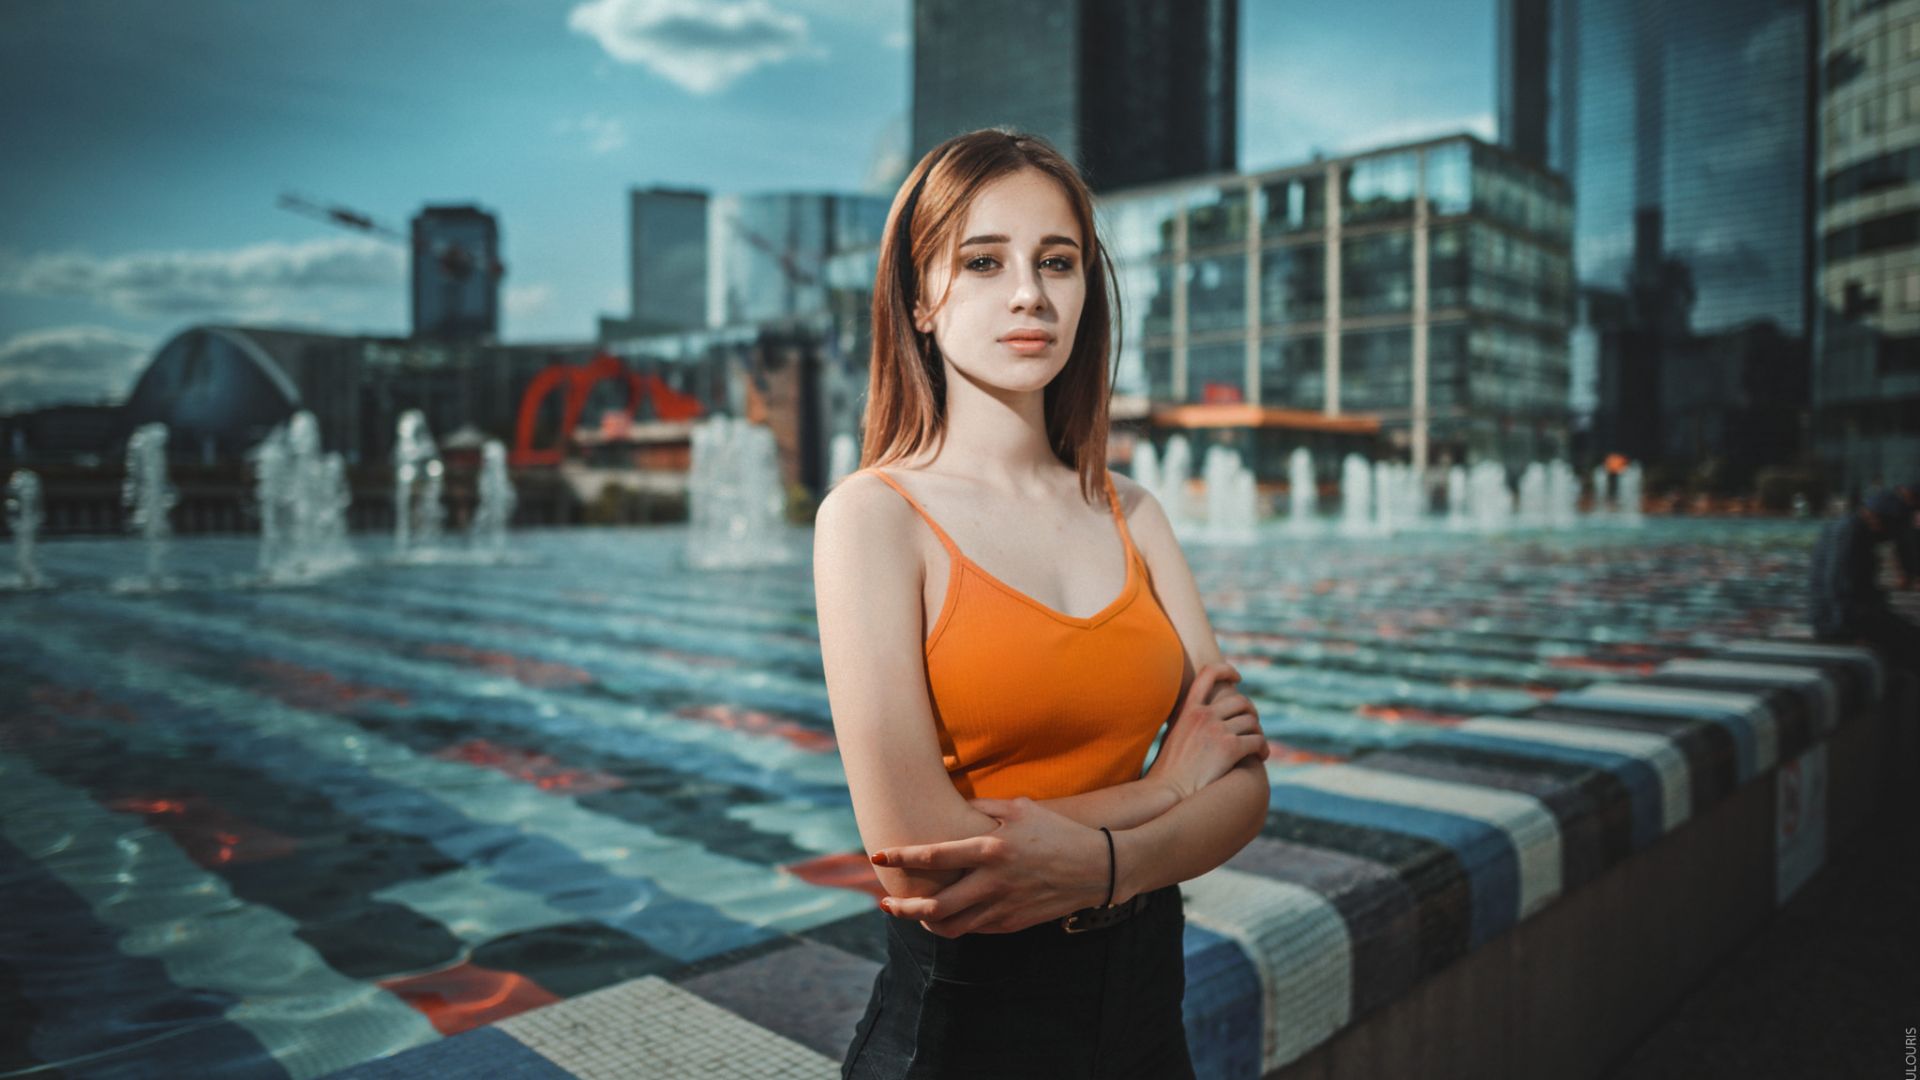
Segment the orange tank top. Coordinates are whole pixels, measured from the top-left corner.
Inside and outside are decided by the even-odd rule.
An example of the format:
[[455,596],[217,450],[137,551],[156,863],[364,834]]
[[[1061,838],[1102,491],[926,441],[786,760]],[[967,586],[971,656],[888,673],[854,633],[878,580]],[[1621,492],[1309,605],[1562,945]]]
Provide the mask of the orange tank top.
[[1151,592],[1147,566],[1133,545],[1110,475],[1102,476],[1127,561],[1126,581],[1118,597],[1096,614],[1082,618],[1058,612],[996,578],[965,556],[916,499],[878,468],[868,468],[920,513],[951,558],[944,601],[924,648],[930,695],[943,761],[953,784],[964,797],[1045,799],[1078,794],[1138,779],[1152,743],[1173,709],[1184,677],[1184,645]]

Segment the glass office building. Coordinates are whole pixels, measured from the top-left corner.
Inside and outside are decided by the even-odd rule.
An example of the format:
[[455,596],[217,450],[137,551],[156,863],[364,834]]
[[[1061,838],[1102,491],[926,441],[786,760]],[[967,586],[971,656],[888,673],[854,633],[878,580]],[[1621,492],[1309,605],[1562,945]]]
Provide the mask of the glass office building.
[[1220,176],[1129,190],[1100,199],[1100,226],[1117,264],[1122,296],[1117,393],[1146,395],[1158,406],[1252,406],[1253,465],[1261,477],[1277,477],[1308,416],[1375,416],[1386,451],[1422,466],[1496,459],[1512,466],[1567,455],[1568,331],[1572,311],[1571,220],[1567,185],[1547,170],[1466,134],[1249,175]]
[[1010,126],[1043,136],[1080,167],[1090,186],[1099,191],[1237,168],[1237,0],[1195,0],[1177,5],[1151,0],[1060,0],[1042,5],[1016,0],[915,0],[911,153],[914,161],[949,136],[981,127]]
[[1792,461],[1804,443],[1812,281],[1808,254],[1811,159],[1810,76],[1814,27],[1808,0],[1675,0],[1501,0],[1499,45],[1501,142],[1567,176],[1574,195],[1574,256],[1584,316],[1577,355],[1594,367],[1577,373],[1582,405],[1593,405],[1590,450],[1664,462],[1677,470],[1713,463],[1729,487],[1762,466]]
[[820,314],[830,309],[825,263],[833,252],[876,246],[884,230],[890,198],[882,196],[802,193],[716,195],[708,202],[708,234],[706,323],[710,327],[751,325]]
[[1818,236],[1819,275],[1814,386],[1816,451],[1837,485],[1855,493],[1920,478],[1920,0],[1831,0],[1823,5],[1824,34],[1821,53]]

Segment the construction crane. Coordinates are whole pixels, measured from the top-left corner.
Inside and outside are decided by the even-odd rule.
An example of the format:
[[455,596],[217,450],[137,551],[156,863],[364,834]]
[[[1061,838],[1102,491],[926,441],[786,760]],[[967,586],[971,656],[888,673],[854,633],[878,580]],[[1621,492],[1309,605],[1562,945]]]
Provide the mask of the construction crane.
[[[325,206],[295,194],[283,193],[277,204],[281,207],[338,226],[411,247],[417,242],[409,235],[375,220],[369,215],[341,206]],[[453,282],[463,281],[481,268],[474,253],[455,243],[443,243],[435,259]],[[485,267],[486,273],[497,279],[505,274],[505,265],[496,259]]]
[[752,246],[773,259],[789,282],[797,286],[811,286],[818,283],[818,276],[799,265],[791,247],[779,247],[759,233],[747,227],[738,216],[729,216],[729,222],[738,234]]
[[368,215],[340,206],[324,206],[295,194],[282,193],[277,204],[281,207],[335,225],[403,244],[409,244],[408,234],[377,222]]

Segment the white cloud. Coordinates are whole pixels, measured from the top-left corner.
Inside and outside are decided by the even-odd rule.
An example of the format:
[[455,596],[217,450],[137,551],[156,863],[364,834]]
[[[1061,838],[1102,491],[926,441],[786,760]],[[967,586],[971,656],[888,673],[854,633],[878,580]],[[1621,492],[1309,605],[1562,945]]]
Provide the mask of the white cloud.
[[625,122],[621,118],[594,113],[589,113],[577,118],[562,119],[555,124],[554,130],[561,134],[581,133],[587,137],[589,149],[597,157],[625,148],[628,142],[628,134]]
[[614,60],[643,66],[694,94],[715,94],[755,68],[801,56],[825,56],[824,51],[810,43],[806,18],[774,7],[765,0],[588,0],[573,7],[567,18],[569,29],[594,39]]
[[294,317],[315,310],[320,302],[335,303],[340,293],[381,294],[381,300],[401,293],[408,278],[406,254],[402,247],[364,237],[330,237],[297,244],[272,241],[229,250],[171,250],[100,256],[77,253],[20,254],[0,249],[0,291],[32,295],[83,297],[128,314],[254,319]]
[[550,307],[554,297],[554,290],[547,284],[508,285],[504,290],[502,301],[505,314],[511,317],[524,318],[544,312]]
[[71,326],[22,333],[0,345],[0,415],[60,404],[90,404],[122,400],[149,359],[156,342],[100,326]]

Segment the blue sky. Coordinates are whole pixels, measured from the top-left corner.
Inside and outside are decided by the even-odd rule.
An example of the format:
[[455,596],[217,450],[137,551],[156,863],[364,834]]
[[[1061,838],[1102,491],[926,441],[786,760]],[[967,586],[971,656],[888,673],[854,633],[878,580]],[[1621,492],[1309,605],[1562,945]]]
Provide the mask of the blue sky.
[[[908,0],[0,0],[0,413],[65,400],[115,400],[159,342],[195,322],[234,321],[396,335],[407,330],[404,250],[278,209],[282,191],[353,207],[400,229],[424,203],[472,201],[500,216],[507,274],[502,331],[506,341],[590,339],[597,315],[626,309],[626,190],[657,183],[730,191],[874,189],[902,166],[909,95]],[[1492,135],[1494,0],[1242,0],[1240,165],[1248,170],[1463,127]]]

